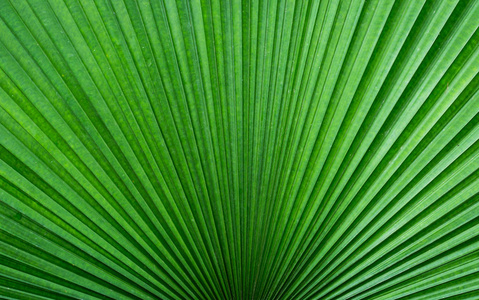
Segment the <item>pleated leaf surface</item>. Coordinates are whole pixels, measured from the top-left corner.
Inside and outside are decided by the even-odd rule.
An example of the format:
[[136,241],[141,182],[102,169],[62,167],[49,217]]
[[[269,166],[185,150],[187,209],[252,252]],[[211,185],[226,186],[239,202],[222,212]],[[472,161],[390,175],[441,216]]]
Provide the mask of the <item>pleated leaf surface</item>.
[[479,0],[31,0],[0,0],[0,299],[446,299],[479,299]]

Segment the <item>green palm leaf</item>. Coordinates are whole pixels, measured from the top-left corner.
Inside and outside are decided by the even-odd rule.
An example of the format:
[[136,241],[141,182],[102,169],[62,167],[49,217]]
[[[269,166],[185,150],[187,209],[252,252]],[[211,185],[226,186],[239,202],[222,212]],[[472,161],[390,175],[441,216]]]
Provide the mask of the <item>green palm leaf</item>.
[[0,299],[479,299],[479,0],[369,0],[308,1],[296,0],[260,1],[185,0],[0,0]]

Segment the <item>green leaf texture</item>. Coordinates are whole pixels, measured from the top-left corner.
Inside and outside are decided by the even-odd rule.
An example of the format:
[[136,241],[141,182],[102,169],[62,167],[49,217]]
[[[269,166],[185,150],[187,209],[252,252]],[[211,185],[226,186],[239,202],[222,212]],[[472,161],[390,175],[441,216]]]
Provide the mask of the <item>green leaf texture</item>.
[[479,299],[479,0],[0,0],[0,299],[429,299]]

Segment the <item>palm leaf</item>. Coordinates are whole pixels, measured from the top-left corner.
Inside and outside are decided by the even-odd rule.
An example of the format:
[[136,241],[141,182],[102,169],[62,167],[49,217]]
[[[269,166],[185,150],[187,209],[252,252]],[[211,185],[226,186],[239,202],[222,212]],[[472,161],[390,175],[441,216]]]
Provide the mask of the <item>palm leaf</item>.
[[479,299],[479,0],[390,1],[382,0],[299,1],[143,0],[0,0],[0,299]]

